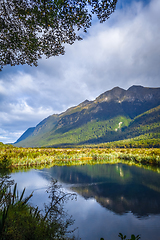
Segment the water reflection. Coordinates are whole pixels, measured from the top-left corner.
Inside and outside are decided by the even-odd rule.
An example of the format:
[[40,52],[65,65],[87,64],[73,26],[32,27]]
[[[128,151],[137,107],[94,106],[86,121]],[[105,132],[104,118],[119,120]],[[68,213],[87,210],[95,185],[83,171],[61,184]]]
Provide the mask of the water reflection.
[[151,214],[160,214],[160,174],[140,168],[133,166],[129,166],[121,164],[117,164],[115,165],[100,165],[88,166],[90,165],[71,167],[56,167],[46,170],[50,172],[51,176],[59,180],[59,181],[71,184],[71,189],[81,195],[86,199],[93,198],[104,207],[118,214],[123,214],[128,212],[132,212],[134,214],[139,217],[145,217]]
[[62,185],[64,190],[68,192],[76,192],[78,195],[77,201],[69,201],[65,207],[69,215],[72,215],[75,220],[75,224],[74,227],[78,227],[77,235],[83,240],[98,240],[102,237],[106,240],[118,240],[118,233],[121,232],[125,234],[129,237],[133,232],[136,235],[141,234],[141,240],[149,240],[151,239],[158,240],[160,235],[160,230],[159,226],[160,222],[160,174],[153,171],[122,164],[115,164],[111,165],[108,164],[104,165],[90,165],[66,167],[66,166],[40,170],[31,170],[27,172],[12,173],[12,178],[17,182],[21,191],[25,186],[27,189],[26,193],[27,195],[34,190],[34,196],[32,200],[32,204],[42,207],[43,203],[47,201],[47,198],[45,190],[50,182],[51,178],[57,179]]

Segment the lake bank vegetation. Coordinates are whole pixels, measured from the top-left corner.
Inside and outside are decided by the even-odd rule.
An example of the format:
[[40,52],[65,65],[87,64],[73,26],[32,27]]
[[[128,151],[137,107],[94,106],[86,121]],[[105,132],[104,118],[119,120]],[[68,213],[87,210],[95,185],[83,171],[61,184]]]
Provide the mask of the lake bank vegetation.
[[[9,179],[7,175],[5,176],[1,175],[0,178],[0,240],[20,240],[24,239],[37,240],[44,240],[42,239],[51,240],[51,239],[58,240],[77,240],[80,238],[73,235],[76,229],[70,230],[67,229],[73,225],[74,221],[70,215],[70,218],[64,210],[64,203],[70,200],[76,199],[76,194],[72,193],[64,193],[60,186],[57,182],[53,178],[47,191],[50,200],[48,204],[44,204],[44,209],[40,210],[38,206],[34,207],[30,205],[29,201],[32,197],[34,193],[32,193],[24,199],[25,187],[20,196],[17,189],[17,184],[14,184],[14,181]],[[139,235],[136,236],[132,234],[130,240],[136,240],[141,239]],[[126,235],[119,233],[118,237],[122,239],[126,239]],[[104,238],[99,239],[104,240]]]
[[[65,193],[61,190],[61,186],[57,184],[57,180],[52,180],[50,186],[48,190],[50,200],[48,204],[44,206],[44,211],[38,209],[40,208],[31,206],[28,202],[33,195],[32,192],[28,197],[24,198],[25,188],[19,198],[17,190],[17,184],[13,185],[13,181],[7,179],[7,177],[2,177],[1,175],[0,182],[0,240],[20,240],[24,239],[37,240],[48,240],[52,239],[59,240],[74,240],[75,238],[72,231],[68,231],[68,227],[73,224],[73,220],[68,216],[64,210],[64,202],[68,201],[70,198],[72,199],[77,196],[75,194]],[[13,190],[10,188],[13,187]]]
[[17,168],[22,166],[27,167],[49,166],[60,165],[71,165],[94,164],[111,163],[115,163],[115,161],[120,162],[126,162],[143,165],[160,166],[160,148],[106,148],[105,145],[95,146],[89,146],[73,148],[25,148],[15,147],[11,145],[6,145],[2,143],[0,145],[0,168]]

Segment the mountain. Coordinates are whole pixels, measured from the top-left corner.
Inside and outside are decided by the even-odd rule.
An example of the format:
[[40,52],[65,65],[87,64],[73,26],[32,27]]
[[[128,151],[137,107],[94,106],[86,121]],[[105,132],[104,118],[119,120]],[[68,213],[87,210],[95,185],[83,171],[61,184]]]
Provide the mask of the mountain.
[[160,133],[160,88],[148,88],[141,86],[132,86],[127,90],[117,87],[105,92],[99,96],[93,101],[86,100],[78,105],[70,108],[60,114],[54,114],[45,119],[34,128],[30,128],[16,141],[15,145],[26,147],[31,146],[35,147],[42,146],[62,146],[76,144],[96,143],[121,140],[142,135],[148,133]]

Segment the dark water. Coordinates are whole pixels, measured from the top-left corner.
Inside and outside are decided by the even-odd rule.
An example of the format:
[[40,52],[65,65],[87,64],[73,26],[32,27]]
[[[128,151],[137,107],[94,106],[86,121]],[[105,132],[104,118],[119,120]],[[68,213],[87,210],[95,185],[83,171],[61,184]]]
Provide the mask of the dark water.
[[31,201],[32,205],[37,205],[41,208],[43,207],[43,203],[49,201],[45,191],[50,182],[51,178],[57,179],[61,184],[64,191],[77,193],[77,200],[69,201],[65,206],[65,208],[70,216],[71,214],[75,220],[74,227],[78,227],[78,230],[74,233],[83,240],[98,240],[102,237],[106,240],[118,240],[118,233],[121,232],[129,237],[130,237],[133,232],[136,235],[140,234],[142,240],[160,240],[160,173],[133,166],[130,166],[122,164],[115,164],[111,165],[108,164],[104,165],[89,165],[66,167],[68,166],[58,167],[54,167],[49,169],[37,170],[31,170],[27,172],[11,173],[12,178],[18,183],[19,190],[22,191],[25,186],[26,188],[26,195],[31,193],[34,189],[34,195]]

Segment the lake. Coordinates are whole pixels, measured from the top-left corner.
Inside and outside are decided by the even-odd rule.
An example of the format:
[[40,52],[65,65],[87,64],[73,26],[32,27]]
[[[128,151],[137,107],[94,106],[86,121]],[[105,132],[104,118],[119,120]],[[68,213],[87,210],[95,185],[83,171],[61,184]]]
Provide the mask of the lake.
[[119,232],[126,234],[128,238],[133,234],[137,235],[140,234],[142,240],[160,239],[160,173],[160,169],[156,171],[148,170],[143,168],[117,163],[118,164],[87,165],[66,167],[66,166],[49,168],[49,169],[21,171],[11,174],[11,178],[15,180],[18,184],[18,188],[20,192],[26,187],[26,197],[34,190],[34,194],[30,202],[35,206],[37,205],[41,208],[43,208],[43,204],[48,202],[48,197],[46,193],[46,190],[52,178],[57,179],[65,192],[77,193],[77,200],[68,201],[65,205],[65,209],[69,215],[72,215],[75,222],[72,228],[78,227],[74,234],[83,240],[98,240],[102,237],[106,240],[116,240],[120,239],[118,236]]

